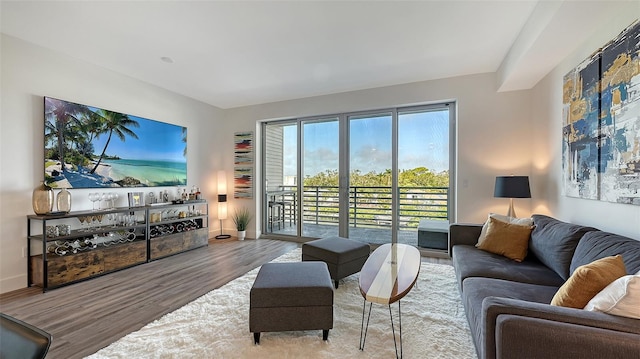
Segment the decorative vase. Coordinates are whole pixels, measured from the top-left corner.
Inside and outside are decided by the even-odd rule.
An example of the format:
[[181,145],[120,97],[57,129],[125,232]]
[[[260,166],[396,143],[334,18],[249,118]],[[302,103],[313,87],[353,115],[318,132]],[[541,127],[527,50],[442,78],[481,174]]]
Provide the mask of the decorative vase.
[[53,190],[48,186],[45,185],[43,181],[41,184],[33,190],[32,199],[32,203],[34,212],[39,215],[47,214],[53,211],[54,195]]
[[238,240],[242,240],[241,241],[245,239],[246,234],[246,230],[244,231],[237,231],[237,236]]
[[71,194],[66,188],[62,188],[62,190],[58,193],[56,198],[57,210],[66,213],[70,212],[72,199],[71,198]]

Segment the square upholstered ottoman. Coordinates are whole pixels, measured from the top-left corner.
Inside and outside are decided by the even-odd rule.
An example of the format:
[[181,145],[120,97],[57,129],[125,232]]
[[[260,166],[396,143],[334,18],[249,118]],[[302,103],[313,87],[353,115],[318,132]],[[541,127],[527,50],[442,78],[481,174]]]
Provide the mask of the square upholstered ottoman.
[[368,258],[370,253],[370,247],[368,244],[340,237],[329,237],[308,242],[302,245],[302,261],[321,261],[327,264],[331,277],[335,283],[335,288],[338,288],[339,280],[355,273],[358,273]]
[[254,343],[259,344],[260,332],[311,330],[323,330],[323,340],[327,340],[329,331],[333,326],[333,288],[327,265],[321,262],[297,262],[293,263],[267,263],[262,266],[250,291],[250,311],[249,322],[250,332],[254,333]]

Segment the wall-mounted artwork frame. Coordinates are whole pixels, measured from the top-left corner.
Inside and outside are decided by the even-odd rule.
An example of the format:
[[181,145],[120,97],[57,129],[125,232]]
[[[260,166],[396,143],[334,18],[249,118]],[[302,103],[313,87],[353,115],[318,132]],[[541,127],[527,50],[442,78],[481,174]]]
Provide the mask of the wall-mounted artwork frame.
[[615,38],[566,75],[563,80],[563,142],[562,155],[564,191],[566,196],[612,202],[640,205],[640,40],[640,22],[636,21]]
[[234,198],[243,199],[249,199],[253,198],[253,165],[254,161],[253,146],[253,131],[234,132]]
[[234,198],[241,199],[249,199],[253,198],[253,167],[235,167],[234,172]]
[[237,166],[244,166],[253,165],[253,132],[236,132],[234,135],[234,164]]

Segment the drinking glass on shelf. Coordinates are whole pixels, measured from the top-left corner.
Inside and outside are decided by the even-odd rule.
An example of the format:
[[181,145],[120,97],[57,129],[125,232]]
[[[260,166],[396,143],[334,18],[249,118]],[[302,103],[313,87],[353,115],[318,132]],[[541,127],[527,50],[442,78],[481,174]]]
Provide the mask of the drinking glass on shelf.
[[115,202],[118,198],[119,197],[117,193],[111,193],[112,208],[115,208]]
[[102,199],[105,203],[105,209],[107,209],[107,210],[112,208],[111,205],[111,194],[109,193],[103,193],[103,197]]
[[117,214],[115,213],[112,213],[108,214],[108,219],[110,223],[111,227],[116,227],[117,225],[117,221],[116,223],[117,218]]
[[[109,209],[109,201],[108,203],[109,196],[108,194],[103,192],[100,196],[100,200],[99,205],[100,203],[100,209]],[[102,207],[102,203],[104,200],[105,204],[104,208]]]
[[93,206],[92,210],[96,210],[95,206],[95,202],[99,200],[100,198],[100,194],[98,193],[89,193],[89,195],[88,196],[90,201],[92,202]]
[[91,215],[87,217],[87,222],[90,226],[89,230],[94,230],[93,226],[94,227],[95,227],[97,222],[97,216],[95,215]]
[[104,217],[103,216],[105,215],[101,214],[100,214],[93,216],[97,219],[99,226],[97,227],[102,227],[102,222]]
[[81,228],[80,230],[81,232],[85,232],[86,230],[84,225],[86,221],[86,217],[84,216],[79,216],[77,217],[81,224]]
[[131,226],[134,224],[135,218],[133,215],[124,215],[123,222],[123,226]]

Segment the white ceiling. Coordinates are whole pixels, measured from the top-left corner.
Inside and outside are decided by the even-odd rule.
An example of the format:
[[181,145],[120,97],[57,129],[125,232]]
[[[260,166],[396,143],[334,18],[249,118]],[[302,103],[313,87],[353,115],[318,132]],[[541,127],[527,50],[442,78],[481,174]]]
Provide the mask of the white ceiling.
[[[596,30],[584,19],[596,13],[601,21],[612,15],[612,1],[494,1],[470,0],[466,1],[279,1],[68,1],[1,1],[1,29],[3,33],[49,48],[221,108],[228,108],[477,73],[498,72],[497,90],[529,89]],[[174,63],[163,62],[161,57],[170,57]]]

